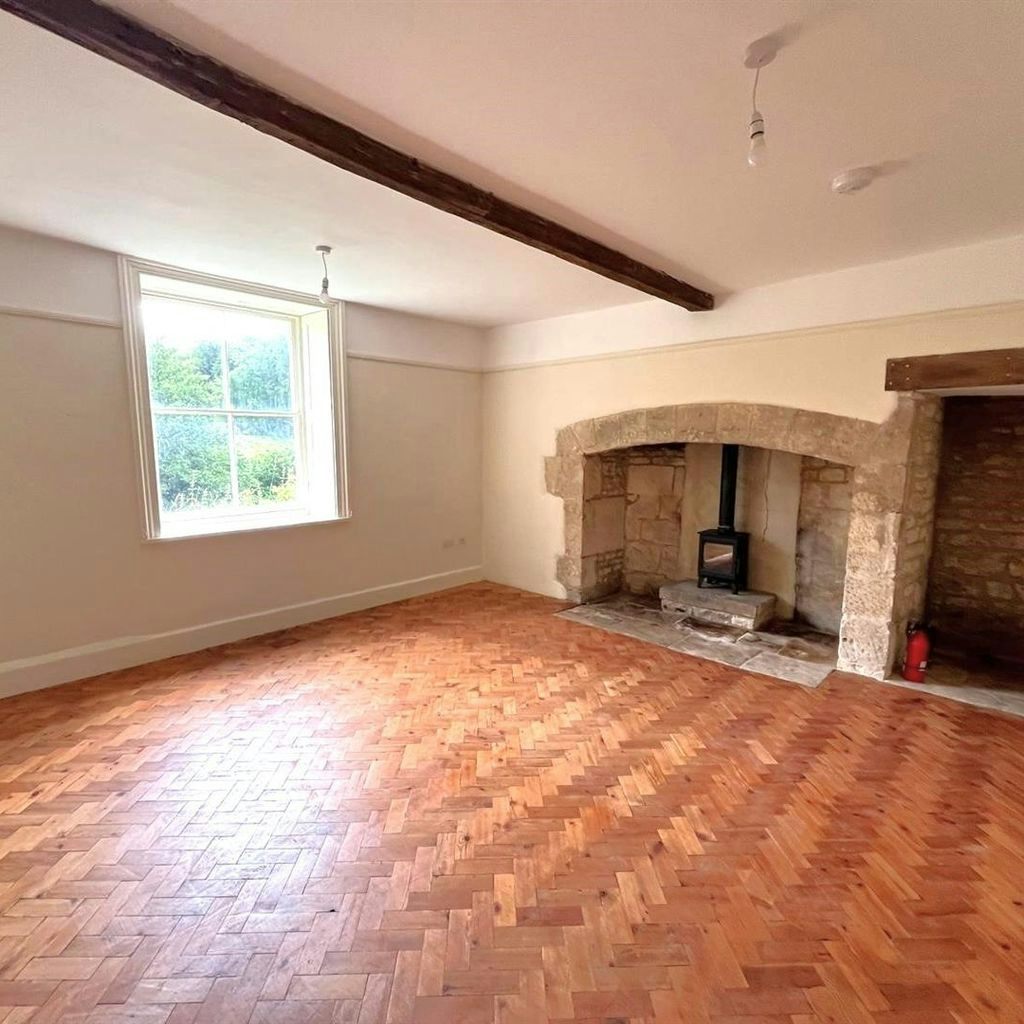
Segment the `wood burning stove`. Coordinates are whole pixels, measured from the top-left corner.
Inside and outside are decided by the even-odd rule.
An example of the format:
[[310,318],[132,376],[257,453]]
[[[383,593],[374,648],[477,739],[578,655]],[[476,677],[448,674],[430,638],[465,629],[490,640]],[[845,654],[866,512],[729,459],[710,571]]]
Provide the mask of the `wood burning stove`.
[[722,463],[720,489],[719,523],[717,528],[699,531],[698,586],[729,586],[734,594],[747,588],[749,534],[735,529],[735,510],[739,452],[739,445],[722,445]]

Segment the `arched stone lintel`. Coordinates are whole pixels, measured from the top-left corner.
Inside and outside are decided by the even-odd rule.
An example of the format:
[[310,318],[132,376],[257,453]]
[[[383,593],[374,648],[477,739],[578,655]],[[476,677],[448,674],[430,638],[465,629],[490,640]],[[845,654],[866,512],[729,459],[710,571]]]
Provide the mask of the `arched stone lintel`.
[[872,444],[880,425],[865,420],[781,406],[740,403],[698,403],[626,411],[576,422],[559,431],[556,440],[556,455],[561,456],[596,454],[613,449],[649,444],[682,443],[732,443],[778,450],[816,457],[857,467],[869,457]]

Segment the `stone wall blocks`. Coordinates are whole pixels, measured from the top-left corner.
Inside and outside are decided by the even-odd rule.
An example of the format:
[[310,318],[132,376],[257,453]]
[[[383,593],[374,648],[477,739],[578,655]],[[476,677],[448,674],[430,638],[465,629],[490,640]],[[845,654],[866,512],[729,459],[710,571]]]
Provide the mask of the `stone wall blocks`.
[[663,499],[656,495],[643,495],[629,494],[627,498],[627,518],[632,518],[637,520],[646,519],[656,519],[659,515]]
[[718,407],[711,404],[695,404],[676,407],[676,439],[685,442],[711,442],[717,437],[718,427]]
[[907,467],[902,464],[882,464],[877,462],[870,465],[861,466],[856,469],[854,476],[852,507],[857,510],[866,511],[902,511],[906,494]]
[[580,587],[582,568],[581,559],[566,555],[558,557],[556,564],[556,581],[567,587]]
[[545,485],[548,492],[569,501],[582,502],[584,495],[584,461],[582,457],[562,456],[547,456],[544,463]]
[[570,429],[574,435],[572,451],[565,454],[574,454],[579,451],[590,452],[594,449],[596,430],[594,419],[586,419],[571,425]]
[[754,406],[750,422],[752,438],[758,438],[756,443],[759,447],[774,448],[784,451],[793,451],[792,442],[793,430],[798,410],[779,406]]
[[641,539],[671,547],[677,547],[680,539],[680,528],[678,523],[667,520],[649,520],[641,523]]
[[[657,450],[658,445],[693,442],[744,444],[805,455],[803,474],[808,509],[850,511],[845,590],[854,594],[843,610],[841,658],[845,669],[881,675],[895,653],[894,636],[908,607],[920,602],[931,529],[930,515],[939,450],[940,402],[930,397],[901,396],[891,417],[883,424],[791,408],[737,403],[711,403],[632,410],[572,424],[557,433],[555,458],[545,460],[545,483],[549,492],[564,498],[566,518],[566,553],[559,562],[558,577],[566,588],[585,596],[617,583],[623,571],[636,587],[676,570],[679,510],[685,471],[682,450]],[[611,454],[599,459],[600,473],[585,456],[647,445],[650,449],[634,454],[628,485],[622,473],[628,460]],[[631,564],[623,568],[621,558],[628,533]],[[809,549],[804,556],[816,559],[819,552]]]
[[658,499],[658,506],[655,518],[664,519],[673,519],[678,520],[681,514],[682,501],[674,492],[672,496],[663,496]]
[[657,544],[641,542],[631,547],[630,569],[646,572],[656,572],[660,564],[661,553]]
[[629,466],[627,477],[627,486],[629,493],[652,496],[656,497],[673,491],[674,469],[670,466],[646,465]]
[[864,461],[873,436],[877,431],[877,426],[869,422],[806,410],[796,410],[789,442],[789,450],[805,454],[812,454],[818,458],[847,465],[856,465]]
[[676,406],[664,406],[647,409],[647,439],[645,443],[669,443],[677,441]]
[[602,495],[604,475],[600,458],[595,456],[585,456],[584,463],[583,498],[587,500]]
[[841,628],[837,667],[841,670],[866,675],[883,680],[887,675],[892,662],[894,647],[891,624],[888,619],[848,615],[844,612]]
[[583,524],[581,515],[566,511],[564,519],[564,533],[565,553],[567,557],[579,558],[582,553],[582,536]]
[[621,550],[624,544],[625,506],[621,498],[597,498],[585,503],[582,511],[583,541],[581,552],[583,556],[605,552]]
[[847,576],[861,575],[894,574],[897,566],[896,548],[899,531],[899,516],[893,513],[859,514],[855,512],[851,517],[848,536],[846,570]]
[[646,443],[646,410],[633,410],[593,419],[594,429],[593,445],[585,450],[604,451]]
[[851,616],[889,621],[896,592],[894,577],[880,574],[857,574],[847,576],[843,602],[843,617]]
[[561,491],[561,458],[557,456],[546,456],[544,459],[544,469],[545,485],[547,492],[553,495],[560,495]]
[[672,582],[678,578],[678,536],[675,544],[663,545],[661,549],[659,560],[659,570],[662,576],[661,583]]
[[647,573],[627,571],[624,576],[623,581],[625,589],[632,594],[648,596],[656,596],[660,587],[666,580],[662,575]]
[[556,432],[556,454],[566,456],[577,455],[584,451],[584,446],[581,441],[579,431],[592,421],[583,421],[564,427]]
[[718,415],[718,433],[721,443],[750,444],[752,435],[753,410],[751,406],[743,403],[723,403],[719,406]]

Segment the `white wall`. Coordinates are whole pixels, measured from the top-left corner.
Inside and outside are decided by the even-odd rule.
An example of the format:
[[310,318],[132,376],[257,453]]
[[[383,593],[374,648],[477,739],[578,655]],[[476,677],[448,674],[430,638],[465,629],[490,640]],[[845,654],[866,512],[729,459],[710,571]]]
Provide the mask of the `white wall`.
[[[741,401],[785,405],[882,421],[895,405],[882,386],[886,357],[1024,345],[1024,253],[1013,239],[775,286],[731,299],[716,313],[692,315],[660,303],[644,303],[489,332],[355,305],[346,307],[352,521],[261,533],[145,544],[138,516],[115,263],[109,253],[0,228],[0,481],[0,694],[99,672],[480,577],[561,597],[554,579],[554,560],[562,545],[562,504],[544,491],[543,456],[553,453],[556,429],[583,418],[650,405],[713,401]],[[954,310],[836,326],[808,326],[938,307]],[[505,362],[546,364],[494,371]]]
[[889,319],[934,312],[1024,301],[1024,234],[786,281],[738,293],[716,296],[716,309],[695,314],[663,301],[653,300],[590,312],[496,328],[490,334],[485,354],[486,369],[499,369],[729,339]]
[[[773,404],[881,421],[895,408],[895,396],[884,391],[885,361],[890,357],[991,348],[1024,346],[1024,302],[747,339],[686,344],[643,353],[611,356],[488,373],[484,378],[484,566],[487,579],[559,597],[563,590],[554,580],[555,560],[563,545],[562,502],[545,491],[543,457],[554,453],[556,430],[578,420],[631,409],[668,404],[726,401]],[[608,311],[607,338],[619,330],[622,347],[645,334],[645,304],[641,304],[631,325],[619,309]],[[560,321],[548,321],[552,344],[556,345],[565,325]],[[541,325],[532,325],[536,340]]]
[[[120,327],[122,314],[115,254],[83,245],[0,225],[0,311],[34,313],[43,318],[62,318]],[[486,333],[479,328],[351,303],[345,305],[346,349],[351,356],[475,371],[481,369]]]
[[[358,306],[347,309],[348,369],[348,401],[351,520],[246,534],[145,543],[139,516],[114,256],[16,232],[0,232],[0,267],[11,272],[0,280],[0,536],[0,695],[102,671],[480,578],[480,375],[471,369],[443,368],[479,362],[479,333],[471,329]],[[13,314],[2,307],[37,311]]]

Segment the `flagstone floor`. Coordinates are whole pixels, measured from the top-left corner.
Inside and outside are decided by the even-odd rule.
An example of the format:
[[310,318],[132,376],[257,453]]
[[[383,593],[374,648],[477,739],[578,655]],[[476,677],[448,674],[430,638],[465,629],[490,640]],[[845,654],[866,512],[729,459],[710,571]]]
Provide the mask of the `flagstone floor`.
[[657,601],[619,593],[603,601],[577,606],[560,613],[565,618],[591,626],[633,637],[677,651],[810,687],[819,686],[836,667],[837,638],[794,623],[776,622],[764,630],[752,631],[741,628],[697,622],[684,614],[662,611]]
[[923,684],[909,683],[896,674],[886,682],[938,696],[945,697],[975,706],[999,711],[1024,717],[1024,671],[1008,666],[982,662],[975,658],[947,653],[933,655]]

